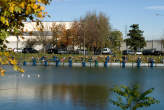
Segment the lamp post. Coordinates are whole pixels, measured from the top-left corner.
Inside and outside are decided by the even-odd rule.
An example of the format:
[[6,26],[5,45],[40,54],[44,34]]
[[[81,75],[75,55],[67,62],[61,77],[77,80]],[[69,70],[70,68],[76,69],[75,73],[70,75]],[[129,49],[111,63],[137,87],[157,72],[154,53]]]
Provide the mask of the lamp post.
[[84,49],[84,53],[83,51],[85,57],[85,29],[84,31],[84,40],[83,38],[84,42],[83,40],[84,46],[83,44],[84,48],[83,46]]
[[18,35],[16,35],[17,41],[17,45],[16,49],[17,47],[17,53],[18,51],[18,44],[19,40]]

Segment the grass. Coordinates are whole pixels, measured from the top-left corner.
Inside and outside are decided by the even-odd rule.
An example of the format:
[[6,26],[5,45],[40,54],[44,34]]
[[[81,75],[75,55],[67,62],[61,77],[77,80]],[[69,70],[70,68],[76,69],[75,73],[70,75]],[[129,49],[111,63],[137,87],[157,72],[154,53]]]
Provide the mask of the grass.
[[[105,57],[107,57],[107,55],[85,55],[87,56],[82,55],[68,54],[42,54],[44,53],[31,54],[15,53],[14,54],[14,55],[17,60],[17,61],[21,62],[25,61],[30,62],[32,61],[32,57],[35,57],[39,62],[39,60],[42,56],[46,56],[48,60],[49,59],[52,59],[54,55],[55,56],[56,56],[61,59],[64,58],[65,58],[64,62],[68,62],[68,58],[71,57],[72,57],[72,61],[75,62],[81,62],[81,58],[83,57],[83,58],[85,57],[87,62],[92,56],[92,61],[97,60],[99,62],[103,62],[105,61]],[[155,61],[155,63],[163,63],[161,62],[164,58],[164,56],[152,56],[136,55],[128,55],[126,56],[128,60],[127,61],[127,62],[131,62],[135,63],[138,57],[141,57],[142,61],[142,63],[148,63],[148,59],[151,58],[153,58]],[[110,62],[114,63],[115,62],[119,62],[117,63],[121,62],[122,58],[122,56],[123,55],[119,54],[115,56],[110,55]]]

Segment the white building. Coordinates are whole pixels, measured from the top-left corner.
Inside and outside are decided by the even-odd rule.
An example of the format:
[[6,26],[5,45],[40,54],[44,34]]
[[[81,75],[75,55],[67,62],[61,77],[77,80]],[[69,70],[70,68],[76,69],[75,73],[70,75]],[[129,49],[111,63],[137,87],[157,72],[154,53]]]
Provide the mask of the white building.
[[[13,49],[18,47],[19,48],[23,48],[25,47],[25,43],[27,40],[28,39],[34,38],[37,36],[33,35],[30,35],[29,32],[31,32],[35,33],[36,30],[37,32],[36,22],[24,22],[24,33],[22,37],[20,37],[19,35],[18,40],[16,36],[10,36],[6,39],[10,42],[6,44],[7,46],[7,48]],[[43,22],[41,23],[43,24],[45,28],[44,31],[46,31],[48,33],[47,36],[47,37],[51,37],[52,35],[51,28],[53,24],[54,23],[58,24],[56,25],[61,24],[65,25],[66,29],[69,29],[71,26],[72,22]],[[36,46],[35,48],[38,50],[42,48],[41,46]]]

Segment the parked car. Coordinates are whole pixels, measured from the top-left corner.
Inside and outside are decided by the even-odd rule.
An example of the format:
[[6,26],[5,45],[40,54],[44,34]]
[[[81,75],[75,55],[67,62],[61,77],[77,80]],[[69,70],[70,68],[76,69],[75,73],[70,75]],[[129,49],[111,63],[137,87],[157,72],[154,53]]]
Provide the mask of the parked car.
[[101,49],[96,50],[94,51],[94,55],[100,55],[102,53]]
[[112,51],[108,48],[103,48],[102,50],[102,54],[112,54]]
[[143,55],[155,55],[155,53],[156,49],[146,49],[142,51],[143,53]]
[[[77,52],[79,54],[84,54],[84,49],[78,49]],[[87,55],[88,54],[88,50],[85,50],[85,54]]]
[[134,53],[137,55],[142,55],[143,54],[142,51],[138,51]]
[[132,50],[123,50],[122,53],[124,55],[135,55],[135,52]]
[[22,51],[22,53],[37,53],[39,52],[35,49],[31,48],[24,48]]
[[24,49],[20,48],[15,48],[12,50],[16,53],[22,53],[22,50]]
[[58,49],[58,52],[56,53],[61,54],[68,54],[68,53],[67,49]]
[[164,55],[164,51],[162,51],[156,50],[154,53],[154,55]]

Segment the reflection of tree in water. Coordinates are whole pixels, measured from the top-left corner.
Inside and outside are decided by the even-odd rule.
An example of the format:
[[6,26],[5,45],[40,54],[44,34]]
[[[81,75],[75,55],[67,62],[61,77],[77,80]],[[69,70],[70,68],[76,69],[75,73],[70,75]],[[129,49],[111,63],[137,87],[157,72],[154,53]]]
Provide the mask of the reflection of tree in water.
[[131,70],[130,68],[129,79],[130,77],[129,84],[131,86],[137,85],[136,84],[140,86],[140,89],[144,89],[145,78],[146,76],[145,77],[145,73],[144,69],[140,68],[132,68]]
[[53,98],[52,100],[59,99],[64,103],[65,101],[69,101],[69,103],[71,103],[75,106],[79,106],[86,107],[88,110],[93,109],[99,109],[104,110],[102,109],[107,109],[109,101],[109,88],[107,86],[91,85],[84,86],[82,85],[53,85],[45,86],[47,85],[43,85],[35,89],[35,96],[39,98],[41,98],[42,101],[46,100],[48,97]]

